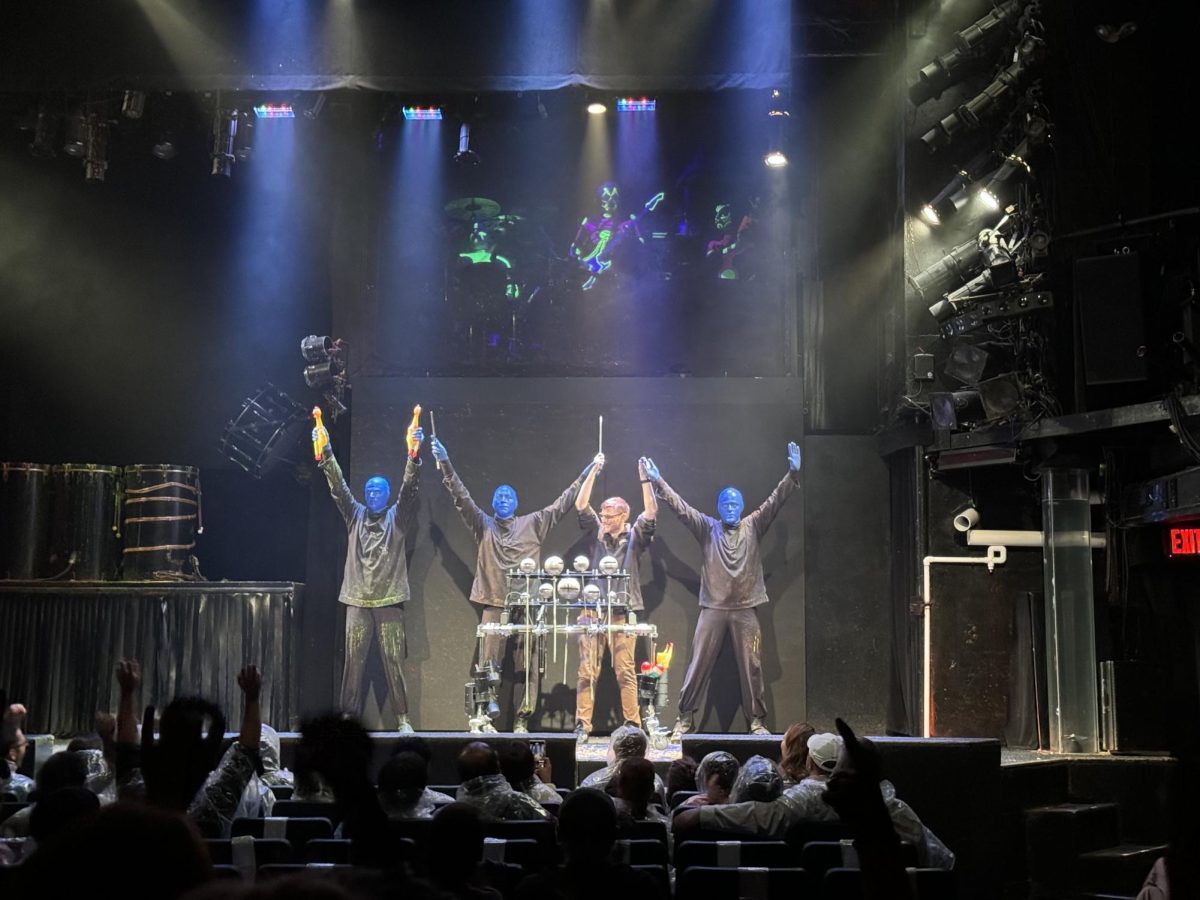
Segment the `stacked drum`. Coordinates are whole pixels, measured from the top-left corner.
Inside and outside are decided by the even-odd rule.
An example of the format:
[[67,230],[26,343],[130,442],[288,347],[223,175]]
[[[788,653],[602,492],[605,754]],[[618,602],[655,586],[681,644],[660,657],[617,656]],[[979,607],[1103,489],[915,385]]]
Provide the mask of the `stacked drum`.
[[93,464],[66,464],[0,463],[0,578],[19,580],[58,580],[85,581],[179,579],[197,575],[194,553],[197,535],[203,530],[199,469],[175,465],[137,465],[121,467]]

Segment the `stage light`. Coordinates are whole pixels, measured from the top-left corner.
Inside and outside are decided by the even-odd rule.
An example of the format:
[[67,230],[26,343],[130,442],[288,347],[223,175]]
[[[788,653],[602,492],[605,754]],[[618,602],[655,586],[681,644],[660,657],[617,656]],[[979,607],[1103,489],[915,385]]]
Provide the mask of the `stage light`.
[[257,118],[267,118],[271,119],[282,118],[295,118],[294,108],[290,104],[283,103],[279,104],[262,104],[252,107]]
[[994,157],[990,150],[977,155],[965,166],[957,168],[953,177],[932,200],[921,208],[921,216],[931,225],[938,226],[964,206],[969,200],[968,188],[986,169]]
[[779,150],[772,150],[765,155],[763,159],[765,165],[770,168],[781,168],[787,166],[788,160],[785,154]]
[[1049,124],[1041,117],[1033,117],[1026,123],[1025,135],[1012,152],[1004,156],[1002,163],[988,176],[980,193],[980,198],[990,209],[997,210],[1013,200],[1016,187],[1023,181],[1032,177],[1031,158],[1038,146],[1045,142],[1049,135]]
[[910,286],[927,302],[942,295],[948,288],[959,285],[973,276],[981,267],[979,239],[973,238],[948,251],[941,259],[914,275],[906,276]]
[[[617,98],[616,104],[618,112],[652,112],[656,110],[656,100],[644,97],[639,98],[641,99],[630,97]],[[604,111],[602,107],[600,112]]]
[[230,177],[235,159],[235,143],[238,127],[238,113],[236,109],[222,109],[220,105],[220,97],[218,93],[212,125],[211,166],[211,175]]
[[436,106],[424,107],[407,107],[402,107],[402,112],[405,120],[412,121],[442,120],[443,116],[441,108]]
[[40,106],[37,111],[33,129],[33,138],[29,146],[30,154],[36,158],[48,159],[53,158],[56,154],[54,146],[56,117],[46,110],[44,106]]
[[85,154],[85,148],[87,124],[87,117],[81,108],[68,117],[63,148],[64,153],[75,158],[83,158]]
[[84,162],[85,180],[90,181],[104,181],[107,168],[107,144],[109,132],[109,123],[98,114],[92,113],[88,118],[86,133]]
[[174,158],[178,152],[174,140],[174,136],[172,132],[168,131],[161,134],[158,141],[153,145],[151,151],[153,156],[161,160],[169,160]]
[[458,146],[457,152],[454,157],[454,162],[464,165],[479,165],[480,158],[477,152],[470,147],[470,136],[471,132],[469,123],[463,122],[460,127]]
[[333,350],[334,342],[329,336],[310,335],[301,340],[301,349],[302,355],[306,362],[313,363],[321,362],[329,358]]
[[598,102],[590,102],[587,107],[587,113],[595,115],[601,115],[607,112],[607,108],[605,104]]
[[1007,0],[966,28],[954,35],[955,48],[932,61],[920,70],[917,81],[909,90],[909,96],[912,103],[917,106],[931,98],[939,96],[948,87],[957,82],[978,57],[978,51],[996,35],[1004,33],[1002,26],[1015,17],[1022,9],[1021,0]]
[[304,111],[305,118],[312,120],[316,120],[320,115],[327,100],[326,92],[318,92],[316,98],[310,107]]
[[311,388],[319,388],[334,384],[341,373],[341,365],[336,359],[332,358],[323,362],[309,365],[304,368],[303,375],[306,385]]
[[935,430],[945,430],[952,431],[963,425],[981,422],[984,418],[984,411],[979,391],[973,390],[951,392],[937,392],[930,394],[930,414]]
[[145,92],[128,90],[124,92],[121,111],[126,118],[133,119],[138,119],[142,118],[144,112],[146,97]]

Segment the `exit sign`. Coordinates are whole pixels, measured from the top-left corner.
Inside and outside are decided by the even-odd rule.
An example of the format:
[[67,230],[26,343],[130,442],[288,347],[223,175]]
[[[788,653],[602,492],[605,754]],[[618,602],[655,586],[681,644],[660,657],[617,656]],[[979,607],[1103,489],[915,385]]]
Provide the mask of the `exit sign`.
[[1174,527],[1167,530],[1167,552],[1169,557],[1200,557],[1200,527]]

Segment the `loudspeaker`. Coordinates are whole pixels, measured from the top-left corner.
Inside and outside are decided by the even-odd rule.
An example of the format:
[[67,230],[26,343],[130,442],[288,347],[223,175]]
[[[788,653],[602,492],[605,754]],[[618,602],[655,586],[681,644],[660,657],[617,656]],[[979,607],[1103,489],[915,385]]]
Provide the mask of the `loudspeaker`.
[[1083,356],[1085,382],[1090,386],[1144,381],[1147,377],[1146,338],[1139,255],[1131,252],[1076,260],[1074,268],[1074,296]]
[[946,375],[953,377],[965,384],[974,384],[980,381],[986,366],[989,354],[981,348],[965,341],[958,341],[953,345],[944,370]]
[[930,414],[935,430],[954,430],[964,424],[981,422],[984,416],[982,402],[978,391],[957,391],[952,393],[946,392],[930,393]]
[[1000,418],[1013,412],[1021,402],[1023,392],[1018,377],[1011,373],[980,381],[977,386],[986,418],[990,420]]

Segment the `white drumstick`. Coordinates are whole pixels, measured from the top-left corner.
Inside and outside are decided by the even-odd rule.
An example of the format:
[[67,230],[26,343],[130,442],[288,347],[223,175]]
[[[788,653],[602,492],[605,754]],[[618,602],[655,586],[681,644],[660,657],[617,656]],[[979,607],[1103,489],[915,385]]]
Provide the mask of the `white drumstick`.
[[603,453],[603,415],[599,415],[598,440],[598,453]]

